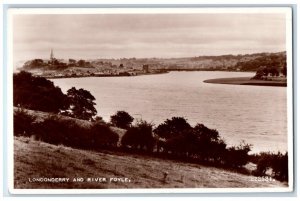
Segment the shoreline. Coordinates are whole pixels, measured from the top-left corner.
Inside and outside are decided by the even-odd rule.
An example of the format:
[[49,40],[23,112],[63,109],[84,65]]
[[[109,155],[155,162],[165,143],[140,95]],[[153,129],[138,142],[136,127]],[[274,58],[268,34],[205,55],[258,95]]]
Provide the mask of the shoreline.
[[76,78],[93,77],[132,77],[139,76],[148,75],[165,74],[170,72],[168,71],[165,72],[157,72],[145,73],[141,73],[134,75],[128,75],[120,74],[122,75],[107,74],[85,75],[74,75],[68,76],[64,75],[60,76],[40,76],[48,79],[53,79],[70,78]]
[[217,84],[221,84],[240,85],[247,85],[260,86],[264,86],[283,87],[287,87],[287,82],[277,81],[256,80],[251,79],[251,77],[236,77],[232,78],[218,78],[205,80],[202,82],[206,83]]

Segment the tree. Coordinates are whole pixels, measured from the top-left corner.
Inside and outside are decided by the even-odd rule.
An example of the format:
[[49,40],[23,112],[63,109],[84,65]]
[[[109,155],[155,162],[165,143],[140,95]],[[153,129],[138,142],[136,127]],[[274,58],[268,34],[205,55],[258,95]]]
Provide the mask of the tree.
[[85,67],[86,63],[85,60],[81,60],[83,59],[80,60],[77,62],[79,67]]
[[278,152],[276,156],[272,162],[272,167],[273,173],[275,178],[282,181],[288,181],[288,153],[283,154],[279,152]]
[[121,142],[123,146],[131,146],[132,148],[146,150],[152,152],[155,142],[152,132],[152,128],[153,126],[152,124],[142,120],[139,120],[135,126],[129,128],[122,138],[122,140]]
[[191,128],[190,124],[189,124],[185,118],[181,117],[172,117],[170,121],[170,119],[165,120],[165,122],[159,125],[154,131],[158,136],[163,138],[168,139],[177,135],[179,135],[184,131]]
[[255,77],[254,75],[253,79],[262,79],[262,78],[265,74],[265,67],[260,67],[257,71]]
[[188,138],[192,128],[185,118],[181,117],[172,117],[170,121],[170,119],[164,120],[166,121],[158,126],[158,127],[154,129],[154,133],[161,139],[158,144],[157,150],[158,152],[162,148],[164,152],[166,152],[170,151],[173,153],[181,152],[185,152],[186,148],[186,146],[189,146],[188,143],[189,142],[183,143],[182,142],[188,139],[185,138]]
[[257,168],[253,172],[254,175],[259,176],[263,176],[267,173],[265,172],[269,169],[272,169],[272,176],[277,179],[281,181],[288,181],[288,153],[283,154],[280,152],[276,153],[266,152],[262,152],[253,156],[252,157],[252,162],[256,163],[257,164]]
[[66,110],[69,106],[68,99],[66,95],[62,93],[61,88],[54,86],[53,82],[50,81],[45,78],[41,77],[35,77],[30,73],[23,71],[19,73],[15,73],[13,76],[13,102],[14,106],[16,106],[34,110],[38,110],[40,111],[58,113],[62,110]]
[[273,67],[271,67],[269,71],[272,77],[273,76],[279,76],[279,70],[278,72],[277,68]]
[[193,152],[197,154],[204,160],[210,159],[214,159],[214,162],[221,161],[224,153],[226,149],[226,144],[221,138],[218,131],[214,129],[211,129],[202,124],[198,124],[193,128],[193,132],[194,138],[192,142],[193,148]]
[[45,64],[44,61],[41,59],[32,59],[34,60],[27,61],[24,65],[23,67],[26,69],[31,69],[42,68],[46,66],[46,62]]
[[117,113],[116,114],[111,116],[111,122],[114,126],[119,127],[124,129],[128,129],[130,127],[132,122],[133,122],[134,118],[127,113],[128,112],[122,111],[117,111]]
[[287,65],[285,60],[283,67],[281,71],[284,76],[286,77],[287,75]]
[[28,114],[24,109],[20,108],[18,108],[18,109],[14,111],[14,135],[17,136],[21,135],[25,136],[29,136],[32,134],[33,130],[33,124],[36,119],[34,116]]
[[97,149],[102,148],[112,147],[116,146],[119,139],[119,135],[111,130],[108,125],[106,125],[102,123],[96,123],[90,128],[91,138],[93,141],[93,143],[91,147],[97,150]]
[[67,91],[67,96],[69,100],[71,113],[69,111],[69,116],[80,119],[92,121],[94,116],[97,114],[97,110],[95,109],[94,105],[96,105],[95,101],[95,97],[88,91],[83,89],[82,88],[77,90],[75,87],[73,87]]
[[76,60],[75,59],[71,59],[70,57],[69,62],[71,64],[75,64],[76,62]]
[[228,148],[225,155],[225,165],[229,166],[230,167],[239,168],[247,164],[248,163],[250,158],[248,154],[251,150],[252,145],[248,144],[247,145],[244,141],[238,146],[233,146]]

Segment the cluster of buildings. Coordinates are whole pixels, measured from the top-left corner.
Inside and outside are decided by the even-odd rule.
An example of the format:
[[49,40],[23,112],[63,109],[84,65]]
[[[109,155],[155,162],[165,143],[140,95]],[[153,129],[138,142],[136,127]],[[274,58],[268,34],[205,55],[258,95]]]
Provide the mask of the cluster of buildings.
[[50,59],[48,60],[36,59],[26,62],[23,66],[24,69],[29,71],[33,73],[33,74],[37,76],[41,76],[50,78],[71,77],[77,77],[100,76],[133,76],[143,74],[154,73],[158,73],[157,69],[152,71],[149,69],[149,65],[143,65],[138,68],[134,67],[125,65],[121,63],[117,65],[107,61],[94,61],[90,62],[90,61],[70,59],[66,62],[63,60],[55,59],[53,49],[51,49],[50,54]]

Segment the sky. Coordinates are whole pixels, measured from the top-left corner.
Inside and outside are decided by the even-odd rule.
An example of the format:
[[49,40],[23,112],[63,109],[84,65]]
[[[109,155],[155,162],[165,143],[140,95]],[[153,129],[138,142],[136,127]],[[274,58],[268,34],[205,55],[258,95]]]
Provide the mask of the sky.
[[225,13],[219,14],[200,13],[196,14],[25,14],[15,14],[13,17],[13,53],[14,63],[35,58],[49,59],[51,47],[54,52],[54,56],[59,59],[70,59],[127,58],[148,58],[152,57],[163,58],[188,57],[206,55],[240,54],[264,52],[277,52],[286,50],[286,22],[284,14],[253,14],[249,13],[239,14]]

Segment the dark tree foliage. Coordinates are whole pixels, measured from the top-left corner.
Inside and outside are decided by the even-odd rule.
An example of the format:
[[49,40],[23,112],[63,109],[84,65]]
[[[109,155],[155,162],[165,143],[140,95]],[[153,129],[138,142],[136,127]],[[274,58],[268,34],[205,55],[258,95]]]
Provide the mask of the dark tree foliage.
[[182,157],[196,157],[200,160],[209,161],[207,160],[212,160],[216,163],[221,163],[223,155],[226,150],[226,146],[225,142],[221,139],[217,130],[208,128],[202,124],[198,124],[194,127],[191,127],[185,119],[181,117],[174,117],[170,120],[168,119],[162,124],[161,124],[154,130],[155,134],[161,138],[165,139],[165,141],[159,141],[158,146],[158,151],[162,149],[166,152],[170,152],[174,155]]
[[34,69],[41,68],[47,66],[47,63],[43,63],[45,62],[41,59],[32,59],[34,60],[27,61],[24,65],[23,67],[26,69]]
[[61,88],[54,86],[53,82],[50,81],[45,78],[41,77],[33,77],[30,73],[23,71],[19,73],[15,73],[13,76],[13,102],[14,106],[16,106],[34,110],[57,113],[68,108],[69,106],[68,100],[66,95],[62,93]]
[[263,66],[268,68],[273,67],[280,67],[286,60],[286,54],[278,54],[274,53],[274,54],[265,55],[261,55],[254,59],[248,61],[238,62],[235,67],[241,69],[241,71],[256,71],[261,67]]
[[155,129],[154,128],[154,133],[156,133],[159,137],[167,139],[174,137],[178,135],[179,136],[185,131],[191,129],[191,127],[190,125],[185,118],[181,117],[172,117],[170,121],[170,119],[165,120],[165,122],[161,124]]
[[127,129],[130,127],[132,122],[133,122],[134,118],[126,112],[124,111],[117,111],[117,113],[116,114],[111,116],[111,123],[115,126],[120,128]]
[[280,70],[280,69],[276,67],[260,67],[257,71],[255,76],[251,79],[262,79],[264,75],[265,76],[269,76],[267,75],[274,76],[279,76],[280,71],[281,71],[282,73],[283,69]]
[[125,134],[122,138],[121,142],[123,146],[129,146],[135,149],[147,150],[148,151],[152,152],[155,144],[155,140],[152,133],[152,129],[153,125],[152,124],[145,121],[141,120],[134,126],[129,128]]
[[70,119],[62,119],[55,116],[50,116],[42,122],[36,123],[34,127],[34,132],[36,137],[41,140],[45,142],[57,145],[61,144],[72,147],[83,149],[98,150],[102,148],[114,147],[117,143],[119,138],[118,134],[114,133],[107,125],[96,123],[89,127],[84,127],[79,125],[76,120]]
[[38,139],[48,143],[57,145],[62,144],[67,146],[71,146],[71,143],[75,148],[80,142],[80,141],[77,136],[77,134],[82,133],[82,128],[78,126],[77,125],[73,120],[64,120],[59,118],[55,116],[50,116],[42,122],[35,124],[35,134],[37,138]]
[[288,181],[288,154],[287,152],[284,154],[278,153],[274,160],[273,161],[272,166],[274,177],[275,178],[279,180],[286,181]]
[[207,127],[202,124],[197,124],[193,129],[193,133],[194,137],[193,142],[194,146],[193,147],[193,152],[198,154],[202,160],[205,160],[212,159],[216,162],[220,162],[223,158],[226,150],[226,144],[221,138],[218,131],[214,129],[211,129]]
[[100,148],[114,147],[116,146],[119,139],[119,135],[112,131],[107,125],[99,123],[96,123],[90,128],[91,138],[93,141],[93,146],[95,149]]
[[265,176],[268,169],[272,169],[272,176],[277,179],[281,181],[288,181],[288,153],[283,154],[279,152],[278,153],[262,152],[253,156],[252,155],[251,161],[257,165],[256,169],[253,173],[257,176]]
[[165,151],[171,152],[173,155],[178,156],[188,156],[190,152],[191,153],[192,153],[192,149],[194,146],[194,137],[190,131],[191,130],[185,130],[181,132],[173,137],[170,137],[165,143],[164,147]]
[[34,116],[30,115],[22,109],[20,107],[18,110],[14,111],[14,135],[17,136],[26,136],[28,137],[32,135],[33,131],[33,124],[36,119]]
[[285,61],[283,67],[281,70],[282,73],[286,78],[287,74],[287,64]]
[[228,148],[225,155],[224,160],[225,158],[225,165],[231,167],[235,168],[239,168],[245,165],[249,162],[250,157],[248,153],[252,150],[251,149],[252,145],[242,142],[239,146],[233,146]]
[[97,110],[95,109],[94,105],[96,105],[95,101],[95,97],[88,91],[83,89],[78,89],[78,90],[74,87],[73,87],[67,91],[67,96],[70,104],[70,108],[71,112],[67,113],[69,116],[80,119],[92,121],[94,116],[97,114]]

